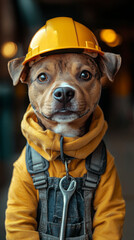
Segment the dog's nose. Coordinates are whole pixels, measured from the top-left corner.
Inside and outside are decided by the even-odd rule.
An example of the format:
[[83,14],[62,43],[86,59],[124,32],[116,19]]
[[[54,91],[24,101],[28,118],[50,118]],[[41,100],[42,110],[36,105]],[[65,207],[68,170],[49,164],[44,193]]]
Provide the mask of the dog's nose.
[[68,87],[60,87],[56,89],[55,89],[53,93],[54,98],[58,101],[60,102],[64,102],[66,103],[68,102],[74,97],[75,93],[75,92],[72,88]]

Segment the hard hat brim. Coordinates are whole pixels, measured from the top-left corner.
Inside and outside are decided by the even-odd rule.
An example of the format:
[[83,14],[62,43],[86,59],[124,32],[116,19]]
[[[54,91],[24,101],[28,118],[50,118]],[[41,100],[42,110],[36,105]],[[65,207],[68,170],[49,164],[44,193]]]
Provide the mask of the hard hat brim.
[[37,54],[33,55],[35,54],[32,54],[32,59],[30,55],[29,57],[27,53],[25,60],[24,58],[24,60],[23,65],[27,64],[26,63],[31,61],[35,59],[39,56],[43,57],[46,56],[55,54],[70,53],[81,53],[85,52],[89,53],[87,52],[91,53],[94,52],[100,54],[100,55],[104,55],[104,52],[98,49],[98,51],[96,48],[96,50],[93,48],[86,48],[88,47],[83,48],[85,47],[81,48],[82,47],[73,48],[69,47],[71,48],[59,48],[55,50],[56,49],[48,49],[39,53],[37,56]]

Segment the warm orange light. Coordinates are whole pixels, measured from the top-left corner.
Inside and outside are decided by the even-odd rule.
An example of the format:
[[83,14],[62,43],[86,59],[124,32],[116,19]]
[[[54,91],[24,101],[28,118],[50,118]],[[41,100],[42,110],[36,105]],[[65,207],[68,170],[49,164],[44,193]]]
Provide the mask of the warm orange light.
[[1,53],[3,56],[3,57],[7,58],[11,58],[15,56],[17,52],[18,49],[16,43],[12,42],[7,42],[3,43],[3,44],[1,48]]
[[103,41],[108,45],[112,47],[115,47],[119,45],[120,44],[121,44],[122,39],[120,35],[116,33],[113,29],[102,29],[100,32],[100,37],[102,41]]
[[122,38],[118,33],[115,41],[111,43],[107,43],[107,45],[109,45],[111,47],[115,47],[121,44],[122,42]]
[[103,41],[110,43],[115,41],[116,37],[116,32],[114,30],[110,29],[102,29],[100,33],[100,36]]

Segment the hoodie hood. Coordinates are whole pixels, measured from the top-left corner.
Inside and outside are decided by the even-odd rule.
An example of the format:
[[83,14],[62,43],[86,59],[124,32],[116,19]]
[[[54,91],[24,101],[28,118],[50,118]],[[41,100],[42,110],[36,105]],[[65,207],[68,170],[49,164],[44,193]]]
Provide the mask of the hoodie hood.
[[[30,104],[23,118],[21,125],[22,132],[27,141],[31,147],[32,147],[46,159],[49,161],[55,160],[60,154],[60,141],[61,135],[57,134],[50,130],[49,129],[43,130],[39,124],[36,116]],[[64,141],[63,148],[65,154],[72,157],[79,159],[84,159],[95,150],[103,138],[107,129],[107,124],[105,120],[104,121],[104,116],[102,111],[98,105],[93,114],[93,115],[89,130],[86,134],[81,137],[64,137]]]

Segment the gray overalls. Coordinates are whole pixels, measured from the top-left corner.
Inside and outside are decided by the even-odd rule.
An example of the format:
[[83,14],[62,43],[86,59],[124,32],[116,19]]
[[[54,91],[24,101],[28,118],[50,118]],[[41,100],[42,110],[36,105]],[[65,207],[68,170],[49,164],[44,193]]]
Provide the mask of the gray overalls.
[[[92,221],[94,213],[93,206],[93,202],[95,191],[99,183],[101,175],[105,172],[107,159],[106,152],[106,148],[104,142],[102,141],[93,153],[89,155],[86,159],[86,164],[87,174],[80,178],[76,178],[74,179],[70,176],[62,178],[62,179],[54,177],[49,177],[48,170],[49,166],[49,162],[45,159],[38,153],[29,145],[27,143],[26,154],[26,161],[27,169],[33,179],[33,183],[35,188],[39,190],[39,196],[38,215],[37,219],[38,223],[38,229],[41,240],[56,240],[60,239],[75,240],[91,240],[93,231],[92,226]],[[68,159],[73,159],[70,157],[64,155],[63,150],[63,139],[62,137],[61,146],[61,159],[67,163]],[[73,192],[71,197],[69,197],[68,205],[65,206],[64,192],[67,194]],[[63,210],[63,209],[67,208],[65,223],[63,218],[65,215],[63,214]],[[67,226],[64,226],[65,230],[63,236],[63,226],[61,227],[62,224]]]

